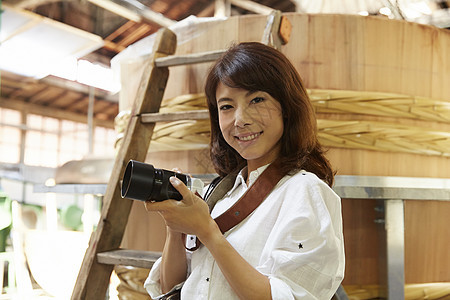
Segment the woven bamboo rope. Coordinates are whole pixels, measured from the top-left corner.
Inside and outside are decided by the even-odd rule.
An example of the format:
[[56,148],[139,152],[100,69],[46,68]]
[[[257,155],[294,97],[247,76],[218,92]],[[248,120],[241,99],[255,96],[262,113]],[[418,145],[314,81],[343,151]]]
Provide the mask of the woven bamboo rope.
[[[444,156],[450,156],[450,133],[448,132],[375,121],[343,121],[318,119],[319,139],[324,146],[331,147],[414,153]],[[435,122],[450,123],[450,103],[438,100],[394,94],[336,90],[322,90],[312,89],[308,91],[317,113],[332,113],[370,115]],[[201,149],[207,147],[209,143],[209,120],[184,120],[167,123],[158,123],[155,128],[150,147],[150,151]],[[163,100],[160,112],[188,111],[206,109],[206,100],[204,94],[191,94]],[[115,119],[119,134],[125,129],[129,115],[124,111]]]
[[450,102],[428,98],[387,93],[359,91],[331,90],[325,90],[309,89],[308,93],[317,113],[345,113],[380,116],[386,117],[403,118],[427,121],[450,122]]
[[379,151],[405,152],[432,155],[450,156],[450,132],[434,131],[421,128],[381,122],[353,121],[318,120],[319,136],[319,140],[324,146],[331,147],[374,150]]
[[[436,299],[442,300],[446,299],[450,299],[450,283],[444,282],[437,282],[435,283],[407,284],[405,286],[405,300],[423,300],[427,299],[429,300]],[[352,286],[354,285],[347,286],[347,284],[344,288],[350,300],[358,300],[379,299],[382,295],[382,289],[380,286],[374,285]]]
[[[355,114],[412,119],[425,121],[450,122],[450,102],[429,98],[388,93],[358,91],[309,89],[307,91],[315,109],[316,113],[332,113]],[[206,100],[204,94],[196,94],[184,95],[169,99],[165,99],[162,104],[161,112],[172,112],[175,107],[177,111],[207,109]]]

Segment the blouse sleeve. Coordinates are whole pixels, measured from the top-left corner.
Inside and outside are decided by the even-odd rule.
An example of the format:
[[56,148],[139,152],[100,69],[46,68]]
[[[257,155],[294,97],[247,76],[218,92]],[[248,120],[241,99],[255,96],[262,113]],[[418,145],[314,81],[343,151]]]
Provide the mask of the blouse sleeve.
[[160,270],[161,258],[159,258],[153,265],[147,278],[144,284],[144,288],[145,288],[152,299],[156,299],[162,295],[160,281]]
[[[180,289],[184,285],[184,281],[176,285],[167,293],[163,294],[162,291],[160,281],[160,272],[161,262],[162,258],[160,257],[153,265],[147,278],[144,283],[144,287],[147,291],[151,298],[156,300],[171,294],[175,291]],[[187,273],[189,276],[190,268],[191,252],[187,251],[186,252],[188,263],[188,268]]]
[[263,250],[258,270],[269,277],[273,299],[330,299],[338,288],[344,276],[344,265],[345,261],[342,228],[341,206],[340,199],[326,184],[310,173],[305,173],[300,185],[296,179],[297,174],[285,182],[286,186],[281,191],[283,204],[280,209],[279,215]]
[[[144,287],[147,291],[151,298],[156,300],[161,298],[170,294],[174,291],[181,288],[183,286],[184,282],[181,283],[172,288],[168,293],[164,294],[161,292],[160,276],[161,258],[159,258],[153,265],[147,278],[144,283]],[[191,264],[190,264],[192,252],[186,250],[187,262],[188,268],[186,277],[188,277],[190,273],[190,268]],[[209,190],[209,185],[203,188],[202,196]]]

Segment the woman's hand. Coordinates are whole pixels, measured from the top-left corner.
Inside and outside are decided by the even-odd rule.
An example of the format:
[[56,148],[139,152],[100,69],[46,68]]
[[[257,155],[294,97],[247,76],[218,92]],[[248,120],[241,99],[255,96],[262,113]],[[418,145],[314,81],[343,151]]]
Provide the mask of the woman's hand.
[[[145,206],[148,211],[158,211],[163,217],[168,228],[168,238],[163,253],[161,275],[161,284],[163,292],[167,292],[176,284],[185,279],[186,271],[185,255],[180,255],[184,250],[180,241],[180,237],[179,232],[196,235],[209,250],[213,256],[225,277],[240,299],[271,299],[271,291],[268,277],[260,273],[243,258],[230,244],[222,234],[214,220],[210,217],[208,205],[199,197],[193,193],[177,178],[171,176],[170,181],[183,197],[182,201],[171,200],[167,200],[159,202],[146,202]],[[178,261],[181,257],[183,261]]]
[[211,230],[219,229],[210,215],[208,206],[206,202],[187,188],[182,181],[175,177],[171,177],[170,182],[174,187],[181,194],[183,198],[181,201],[171,200],[166,200],[159,202],[145,202],[146,211],[156,211],[160,213],[164,219],[168,230],[195,235],[200,238],[210,234]]

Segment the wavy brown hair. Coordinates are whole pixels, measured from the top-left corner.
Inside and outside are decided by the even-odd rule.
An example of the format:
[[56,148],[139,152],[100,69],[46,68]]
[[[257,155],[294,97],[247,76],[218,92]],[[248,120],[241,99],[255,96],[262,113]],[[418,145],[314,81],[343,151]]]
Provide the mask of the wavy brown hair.
[[215,64],[211,69],[206,80],[205,91],[210,115],[211,127],[210,156],[216,171],[219,175],[224,176],[242,167],[246,162],[244,158],[225,141],[219,126],[219,122],[216,92],[219,83],[234,88],[239,88],[251,91],[260,91],[267,92],[281,104],[283,117],[284,131],[280,141],[281,149],[279,158],[284,172],[288,174],[303,169],[314,173],[331,187],[334,180],[334,173],[330,164],[324,154],[324,150],[318,141],[316,120],[313,108],[300,76],[287,57],[277,50],[263,44],[255,42],[247,42],[232,46]]

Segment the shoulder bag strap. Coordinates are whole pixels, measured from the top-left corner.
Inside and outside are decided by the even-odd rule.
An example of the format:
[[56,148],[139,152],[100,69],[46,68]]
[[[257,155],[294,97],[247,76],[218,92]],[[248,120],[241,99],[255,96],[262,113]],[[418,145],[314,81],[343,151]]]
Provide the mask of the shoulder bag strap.
[[214,219],[218,225],[223,234],[238,224],[254,211],[263,201],[281,179],[283,177],[278,160],[271,163],[237,202],[221,215]]
[[[279,160],[276,160],[267,167],[264,171],[236,203],[221,215],[214,219],[218,225],[222,233],[224,233],[238,224],[254,211],[263,201],[281,179],[284,175],[281,171]],[[200,242],[197,238],[195,242],[195,247],[187,248],[189,250],[194,251],[200,246]],[[222,184],[224,180],[219,182],[216,188],[218,188]]]

